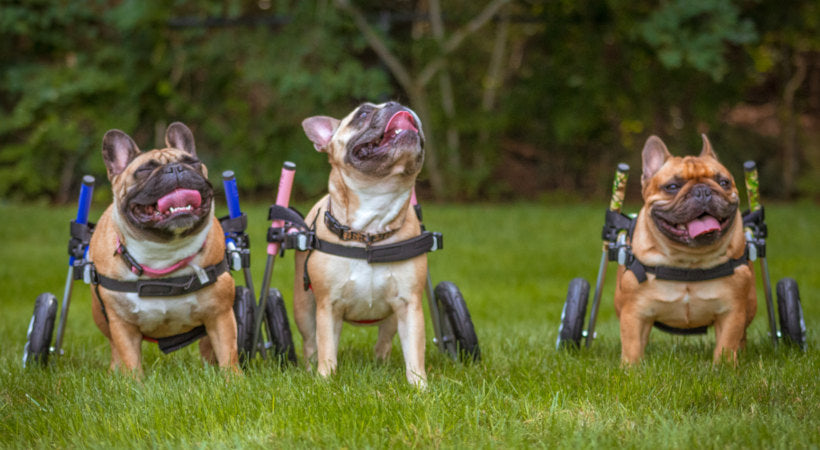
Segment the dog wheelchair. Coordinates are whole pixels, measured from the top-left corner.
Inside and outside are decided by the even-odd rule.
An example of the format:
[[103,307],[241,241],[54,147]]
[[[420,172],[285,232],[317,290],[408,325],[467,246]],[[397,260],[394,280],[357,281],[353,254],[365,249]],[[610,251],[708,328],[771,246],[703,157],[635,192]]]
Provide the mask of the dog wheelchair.
[[[635,223],[636,214],[626,215],[621,212],[628,177],[629,165],[621,163],[617,167],[612,189],[612,193],[602,232],[603,247],[587,329],[584,328],[590,285],[583,277],[571,280],[562,312],[556,345],[556,349],[580,347],[583,338],[588,348],[596,336],[595,328],[608,262],[613,261],[622,266],[635,267],[630,245],[631,234]],[[744,165],[745,184],[750,209],[742,213],[742,218],[747,245],[746,261],[759,261],[765,295],[770,336],[773,346],[777,347],[779,341],[806,350],[806,331],[797,282],[791,278],[780,279],[776,286],[777,303],[779,316],[779,330],[775,315],[766,252],[766,239],[768,231],[764,215],[764,209],[759,199],[759,187],[756,163],[748,160]],[[668,333],[688,335],[706,334],[708,326],[688,329],[678,329],[656,322],[655,327]],[[731,274],[734,268],[723,274],[717,272],[726,269],[721,266],[711,269],[705,269],[695,276],[705,279]],[[692,275],[674,272],[685,272],[679,269],[658,267],[668,273],[664,275],[665,279]]]
[[[278,290],[274,289],[266,296],[267,308],[261,308],[254,304],[255,298],[250,270],[249,240],[246,233],[247,217],[240,209],[235,177],[233,171],[227,171],[222,174],[229,215],[219,219],[225,235],[227,265],[231,271],[243,271],[245,285],[237,285],[235,289],[234,311],[237,325],[237,340],[240,362],[244,364],[258,351],[264,358],[269,355],[282,361],[295,362],[296,358],[284,303]],[[34,311],[28,327],[22,360],[23,366],[47,365],[49,355],[63,355],[62,345],[74,282],[80,280],[90,285],[99,283],[94,266],[88,259],[88,250],[95,223],[87,221],[95,182],[94,176],[86,175],[82,181],[76,218],[70,224],[68,272],[63,292],[62,302],[58,305],[56,296],[49,292],[40,294],[35,300]],[[189,345],[205,335],[204,325],[177,336],[155,339],[147,337],[142,339],[157,344],[164,353],[169,353]],[[170,279],[145,280],[146,287],[177,288]],[[259,340],[261,323],[265,324],[267,338]],[[56,337],[52,346],[54,326],[59,310],[59,320]],[[265,313],[264,322],[255,320],[257,309]]]
[[[272,295],[273,290],[268,291],[275,255],[283,256],[286,249],[305,251],[317,250],[350,258],[364,259],[370,262],[388,262],[406,259],[444,248],[441,233],[429,232],[421,224],[421,233],[418,237],[394,244],[380,245],[370,245],[366,248],[341,246],[320,240],[316,237],[312,226],[305,223],[303,215],[289,206],[289,199],[295,172],[295,165],[287,161],[282,168],[276,201],[269,209],[270,227],[267,234],[268,246],[268,256],[262,292]],[[455,360],[468,361],[480,361],[480,349],[470,314],[461,292],[453,282],[442,281],[434,288],[428,269],[425,293],[427,298],[435,336],[433,340],[440,350]],[[422,223],[422,210],[413,191],[411,202],[418,219]],[[263,310],[268,303],[260,298],[260,305]],[[305,289],[309,286],[306,280]]]

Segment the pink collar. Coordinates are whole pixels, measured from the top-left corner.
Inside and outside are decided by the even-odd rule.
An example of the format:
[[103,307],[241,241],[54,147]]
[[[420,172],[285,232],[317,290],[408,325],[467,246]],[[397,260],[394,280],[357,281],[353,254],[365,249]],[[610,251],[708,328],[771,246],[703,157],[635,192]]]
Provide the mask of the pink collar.
[[159,269],[149,267],[138,263],[134,257],[127,251],[126,247],[122,244],[119,236],[118,235],[116,243],[117,245],[116,254],[120,254],[129,266],[131,271],[138,276],[145,275],[149,277],[155,278],[164,276],[182,268],[186,266],[195,258],[199,251],[165,268]]

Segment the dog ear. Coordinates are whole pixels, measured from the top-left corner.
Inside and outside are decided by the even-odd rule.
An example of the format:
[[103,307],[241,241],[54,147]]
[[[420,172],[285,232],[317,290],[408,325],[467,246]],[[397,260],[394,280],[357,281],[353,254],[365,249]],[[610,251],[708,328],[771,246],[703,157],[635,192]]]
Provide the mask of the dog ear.
[[706,157],[708,156],[713,158],[716,160],[718,159],[716,154],[713,149],[710,142],[705,133],[701,134],[702,138],[703,144],[702,150],[699,157]]
[[647,140],[642,151],[642,184],[650,179],[663,165],[671,155],[666,146],[660,138],[652,134]]
[[103,138],[102,153],[104,162],[106,166],[109,180],[123,172],[128,165],[140,152],[134,141],[125,133],[116,129],[107,131]]
[[340,123],[340,120],[326,116],[315,116],[302,120],[302,126],[304,131],[309,140],[313,143],[316,150],[322,152],[324,151],[325,147],[329,144],[334,132]]
[[187,126],[180,122],[175,122],[170,124],[166,131],[165,140],[166,146],[184,151],[194,156],[196,156],[195,144],[192,132],[190,130]]

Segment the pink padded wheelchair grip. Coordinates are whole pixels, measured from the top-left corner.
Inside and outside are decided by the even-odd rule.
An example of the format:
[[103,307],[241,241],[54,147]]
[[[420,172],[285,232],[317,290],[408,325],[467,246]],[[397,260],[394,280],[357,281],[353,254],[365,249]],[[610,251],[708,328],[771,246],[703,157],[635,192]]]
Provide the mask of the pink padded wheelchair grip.
[[[283,164],[280,177],[276,200],[275,204],[281,206],[288,207],[292,189],[295,173],[295,164],[288,161]],[[274,255],[279,252],[280,244],[274,242],[268,244],[267,251],[268,255]],[[271,228],[275,228],[283,226],[285,224],[280,220],[274,220],[271,224]]]

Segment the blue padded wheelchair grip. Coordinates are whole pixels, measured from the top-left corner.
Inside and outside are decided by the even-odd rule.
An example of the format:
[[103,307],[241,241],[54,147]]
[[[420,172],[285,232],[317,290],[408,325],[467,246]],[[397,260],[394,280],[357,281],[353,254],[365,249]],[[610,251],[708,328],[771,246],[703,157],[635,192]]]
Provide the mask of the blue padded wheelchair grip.
[[223,172],[223,183],[226,199],[228,206],[230,218],[236,218],[241,216],[241,208],[240,210],[238,191],[235,176],[233,171],[228,170],[228,171]]
[[89,175],[85,175],[82,180],[80,195],[77,214],[75,221],[79,224],[87,224],[91,201],[93,194],[95,180],[93,176]]

